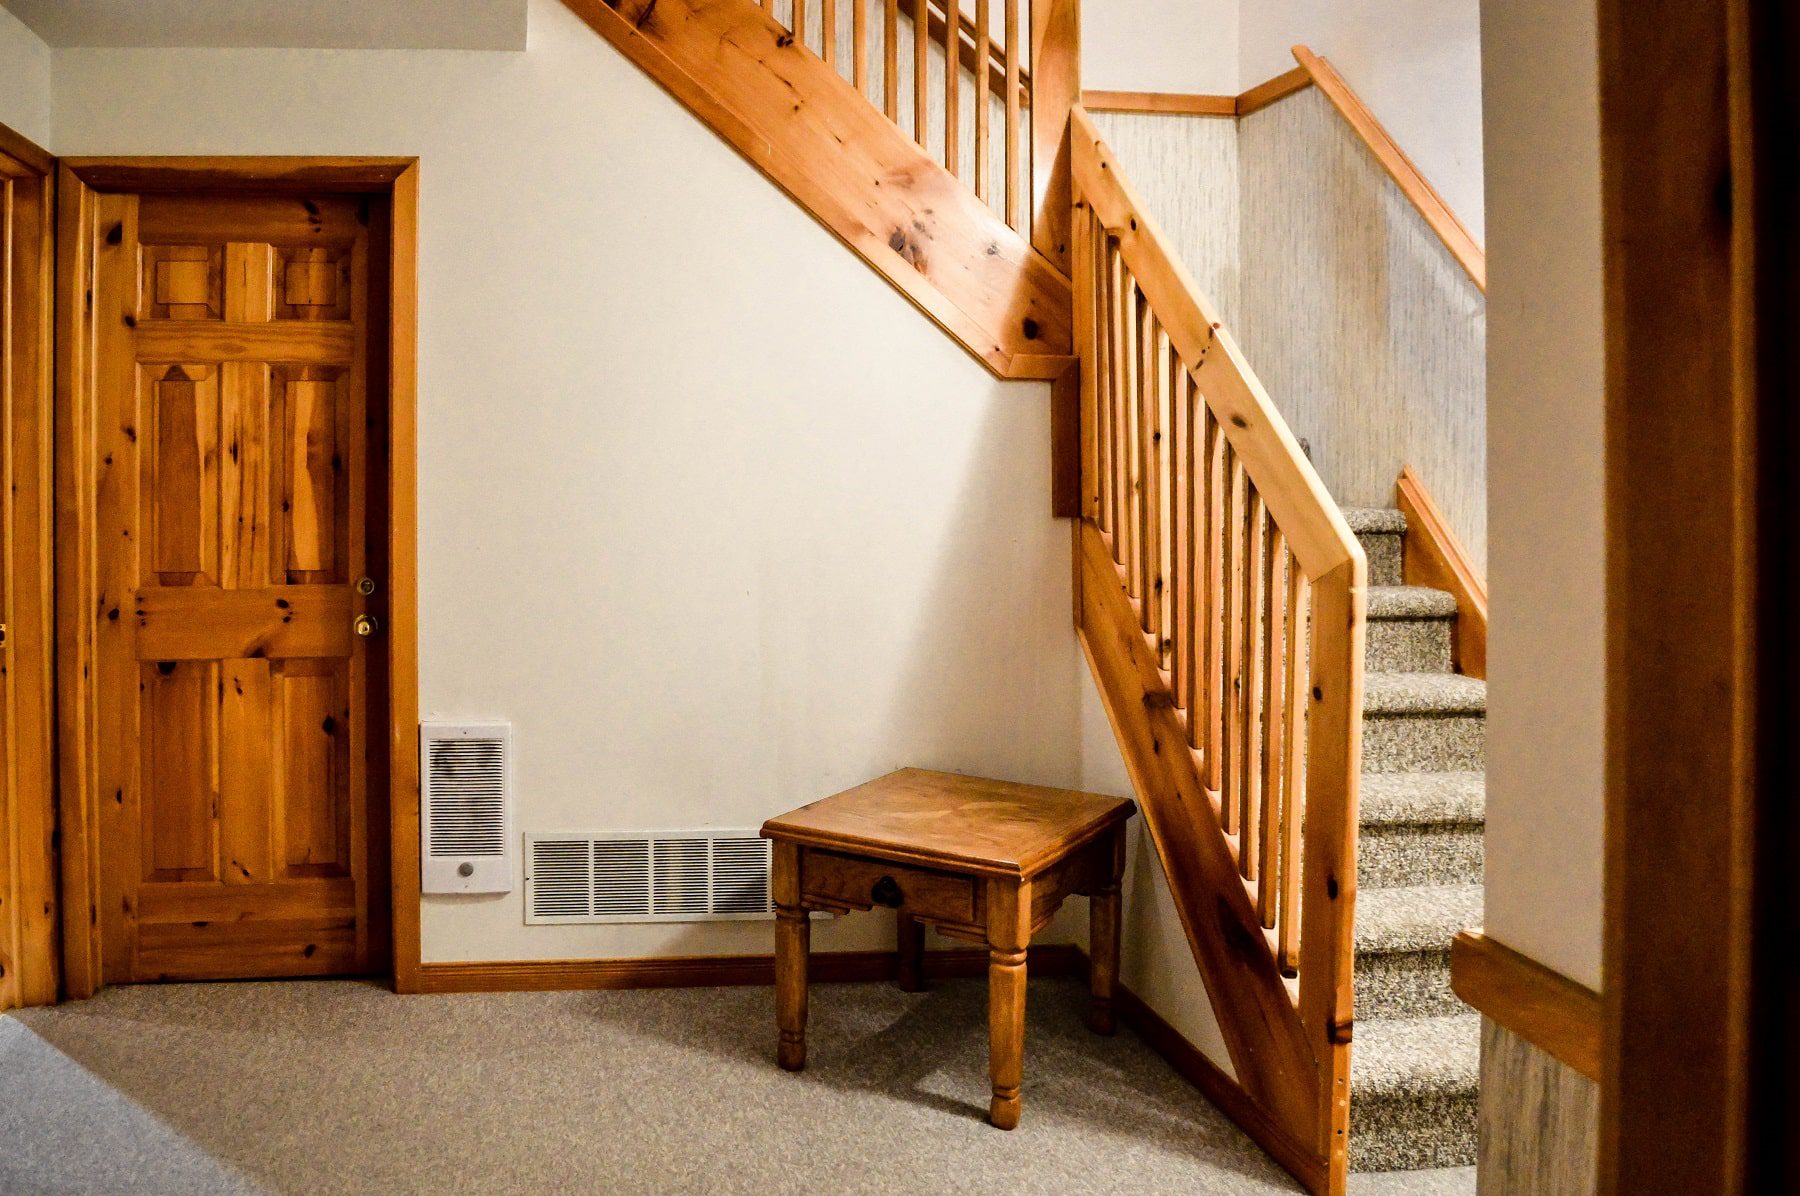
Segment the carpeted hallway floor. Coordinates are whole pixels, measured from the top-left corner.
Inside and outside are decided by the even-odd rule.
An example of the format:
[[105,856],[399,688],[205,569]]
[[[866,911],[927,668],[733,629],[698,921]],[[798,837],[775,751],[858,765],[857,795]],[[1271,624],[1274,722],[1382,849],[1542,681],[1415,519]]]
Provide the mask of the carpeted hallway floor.
[[[0,1193],[175,1193],[279,1192],[930,1193],[986,1190],[1037,1193],[1252,1193],[1297,1191],[1291,1180],[1128,1031],[1100,1040],[1081,1027],[1084,990],[1067,980],[1031,984],[1024,1123],[1010,1135],[986,1125],[985,988],[979,981],[946,981],[917,996],[880,984],[814,986],[808,1072],[790,1076],[773,1066],[773,996],[768,988],[407,997],[357,982],[115,987],[91,1001],[0,1017]],[[1357,1193],[1473,1193],[1470,1172],[1357,1177]]]

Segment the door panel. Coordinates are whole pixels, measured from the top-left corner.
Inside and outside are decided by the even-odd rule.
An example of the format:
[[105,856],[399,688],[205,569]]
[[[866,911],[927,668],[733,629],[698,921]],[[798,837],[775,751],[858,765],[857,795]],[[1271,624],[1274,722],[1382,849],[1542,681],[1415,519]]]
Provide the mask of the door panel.
[[100,605],[96,627],[97,694],[109,733],[98,737],[103,974],[106,981],[332,974],[370,970],[367,775],[368,641],[353,634],[352,622],[368,601],[353,588],[366,563],[368,239],[357,199],[106,195],[97,196],[95,477]]

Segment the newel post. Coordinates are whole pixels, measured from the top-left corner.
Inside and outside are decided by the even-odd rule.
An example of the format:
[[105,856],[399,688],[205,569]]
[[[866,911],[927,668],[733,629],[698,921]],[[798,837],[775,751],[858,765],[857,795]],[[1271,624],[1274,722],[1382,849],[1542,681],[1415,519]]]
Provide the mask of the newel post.
[[1032,156],[1033,245],[1064,272],[1070,270],[1071,244],[1070,112],[1080,99],[1080,0],[1033,0],[1031,7],[1031,133]]

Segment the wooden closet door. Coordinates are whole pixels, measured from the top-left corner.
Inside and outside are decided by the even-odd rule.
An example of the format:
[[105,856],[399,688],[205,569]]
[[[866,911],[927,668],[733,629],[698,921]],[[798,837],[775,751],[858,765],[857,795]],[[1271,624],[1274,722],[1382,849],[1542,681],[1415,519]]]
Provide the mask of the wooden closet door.
[[95,291],[96,425],[92,430],[97,522],[99,744],[101,935],[105,981],[354,974],[371,970],[368,822],[368,655],[381,642],[356,633],[365,565],[367,452],[368,236],[356,200],[103,194],[97,197]]

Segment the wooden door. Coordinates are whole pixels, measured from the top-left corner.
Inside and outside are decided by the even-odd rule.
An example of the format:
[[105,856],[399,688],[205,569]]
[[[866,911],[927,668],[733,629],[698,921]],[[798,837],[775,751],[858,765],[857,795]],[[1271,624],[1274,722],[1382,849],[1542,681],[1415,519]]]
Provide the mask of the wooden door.
[[94,425],[90,433],[96,526],[95,698],[100,709],[94,754],[99,807],[99,915],[104,981],[359,974],[384,957],[371,901],[369,673],[381,640],[358,635],[357,618],[374,606],[365,592],[368,495],[369,236],[360,199],[100,193],[94,202]]

